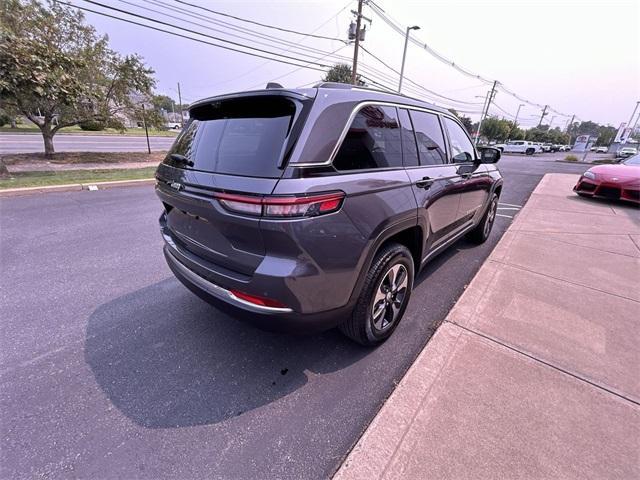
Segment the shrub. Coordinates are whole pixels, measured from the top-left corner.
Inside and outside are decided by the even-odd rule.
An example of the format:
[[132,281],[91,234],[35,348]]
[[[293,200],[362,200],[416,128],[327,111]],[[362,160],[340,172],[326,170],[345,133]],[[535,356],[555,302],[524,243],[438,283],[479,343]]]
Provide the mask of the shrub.
[[570,162],[576,162],[578,161],[578,157],[572,154],[566,155],[564,160]]
[[0,127],[10,124],[11,120],[11,119],[12,118],[5,114],[0,114]]
[[105,123],[98,121],[91,121],[83,122],[79,125],[82,130],[87,131],[101,131],[105,129]]

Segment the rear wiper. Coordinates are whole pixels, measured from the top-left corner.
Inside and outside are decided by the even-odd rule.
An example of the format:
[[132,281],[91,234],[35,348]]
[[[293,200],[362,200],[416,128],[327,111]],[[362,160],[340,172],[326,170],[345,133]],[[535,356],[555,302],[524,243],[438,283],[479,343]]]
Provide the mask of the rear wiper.
[[171,160],[177,163],[181,163],[186,165],[190,167],[194,167],[194,162],[190,160],[186,157],[182,155],[178,154],[171,154],[170,157]]

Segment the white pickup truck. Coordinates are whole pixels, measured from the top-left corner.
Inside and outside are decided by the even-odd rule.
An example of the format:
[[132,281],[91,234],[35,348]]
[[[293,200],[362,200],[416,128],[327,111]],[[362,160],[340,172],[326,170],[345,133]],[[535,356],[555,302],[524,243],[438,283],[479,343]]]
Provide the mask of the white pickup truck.
[[499,149],[504,153],[522,153],[528,155],[533,155],[533,154],[541,151],[540,147],[532,142],[521,140],[513,140],[504,144],[496,145],[494,146]]

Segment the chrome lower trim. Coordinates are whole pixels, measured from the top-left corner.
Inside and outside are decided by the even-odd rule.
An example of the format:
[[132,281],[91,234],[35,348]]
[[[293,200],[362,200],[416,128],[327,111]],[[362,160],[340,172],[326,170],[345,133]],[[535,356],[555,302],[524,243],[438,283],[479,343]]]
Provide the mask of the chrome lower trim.
[[[285,307],[270,307],[257,305],[239,298],[230,291],[209,281],[197,274],[193,272],[185,266],[172,254],[170,249],[168,249],[169,256],[174,267],[179,270],[182,275],[187,278],[190,282],[211,295],[221,300],[246,310],[258,313],[290,313],[294,311],[291,308]],[[170,246],[175,248],[174,242],[167,242]],[[166,239],[167,235],[163,235]]]

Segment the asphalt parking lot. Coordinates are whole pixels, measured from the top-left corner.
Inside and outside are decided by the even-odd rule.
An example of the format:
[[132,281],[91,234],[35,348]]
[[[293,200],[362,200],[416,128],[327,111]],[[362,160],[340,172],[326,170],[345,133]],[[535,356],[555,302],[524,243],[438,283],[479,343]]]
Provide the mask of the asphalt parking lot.
[[0,199],[0,261],[3,267],[0,285],[2,300],[0,390],[1,478],[326,478],[333,473],[457,299],[545,172],[581,173],[587,166],[556,162],[550,154],[531,157],[505,155],[499,164],[506,180],[497,219],[490,241],[478,247],[462,240],[434,260],[417,278],[414,293],[403,322],[389,341],[375,350],[358,347],[333,330],[316,336],[299,337],[262,332],[230,318],[196,298],[174,279],[163,261],[157,223],[160,206],[150,186],[90,192],[71,192]]

